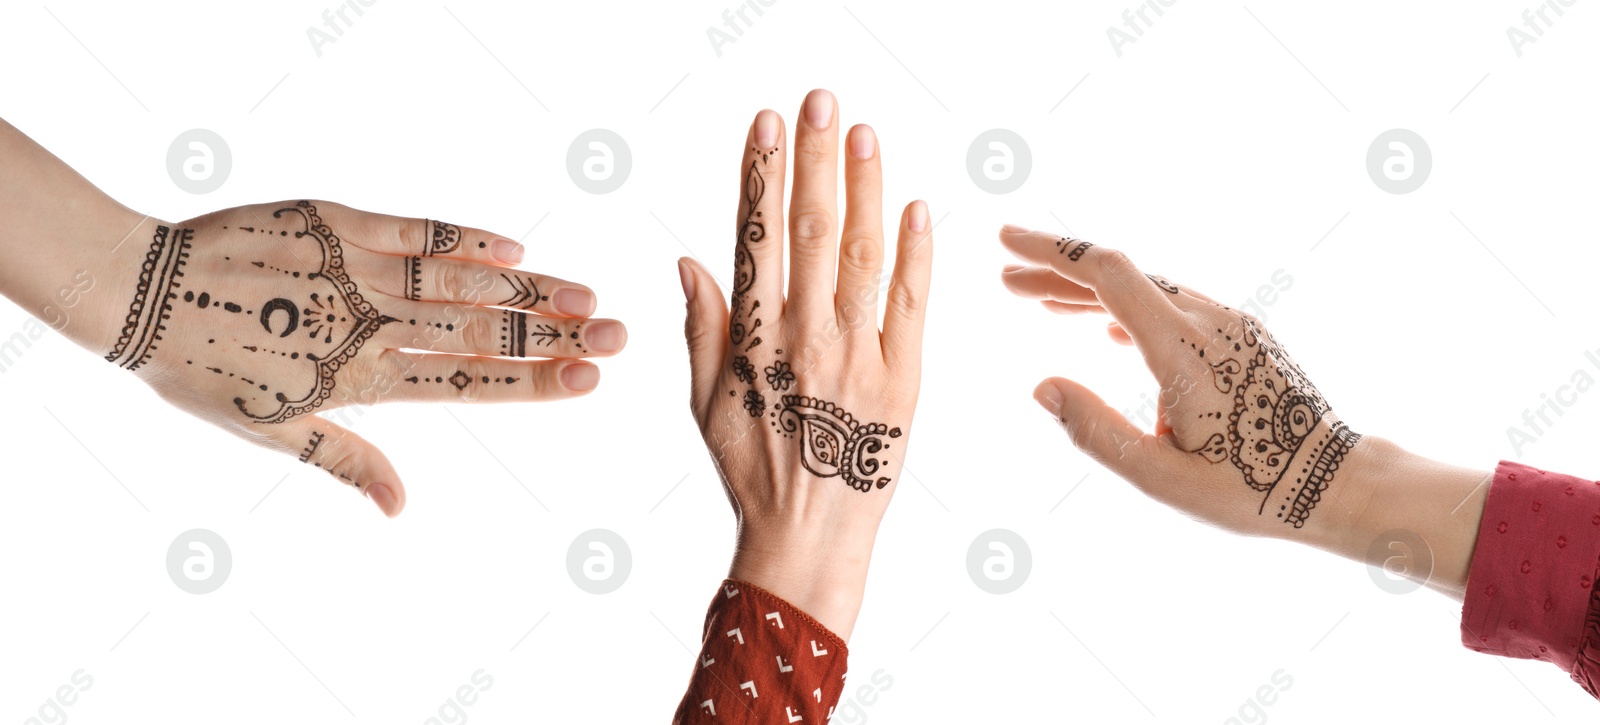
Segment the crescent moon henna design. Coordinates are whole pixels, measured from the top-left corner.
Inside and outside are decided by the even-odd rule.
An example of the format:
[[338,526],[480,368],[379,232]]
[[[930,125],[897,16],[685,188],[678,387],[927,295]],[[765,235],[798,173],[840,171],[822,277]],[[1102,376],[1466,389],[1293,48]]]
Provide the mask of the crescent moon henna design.
[[864,492],[884,488],[892,479],[877,474],[889,461],[876,455],[892,446],[887,440],[900,437],[902,433],[899,427],[892,428],[880,423],[858,423],[850,413],[829,402],[805,396],[788,395],[782,396],[775,425],[787,437],[800,436],[801,462],[808,471],[821,478],[841,477],[854,489]]
[[[264,406],[257,400],[234,399],[234,403],[245,416],[259,423],[279,423],[317,409],[332,395],[339,370],[352,359],[380,327],[397,320],[380,312],[364,298],[344,269],[341,241],[318,215],[311,202],[301,201],[297,205],[275,211],[272,217],[289,222],[289,239],[314,242],[316,255],[320,257],[319,267],[303,276],[303,283],[318,288],[307,296],[318,305],[317,315],[326,314],[309,336],[314,349],[301,357],[311,366],[304,396],[293,399],[280,391]],[[275,308],[263,307],[262,323],[270,331],[270,313]],[[293,331],[289,326],[282,335]]]
[[[1245,354],[1249,361],[1243,365],[1231,357],[1211,365],[1218,390],[1232,393],[1232,410],[1227,416],[1226,434],[1214,433],[1194,452],[1214,464],[1227,460],[1242,473],[1246,486],[1265,495],[1257,513],[1265,514],[1270,504],[1278,505],[1274,517],[1301,529],[1332,480],[1345,454],[1362,438],[1331,413],[1331,407],[1273,337],[1248,318],[1241,318],[1243,326],[1240,340],[1225,334],[1226,346],[1220,351]],[[1220,411],[1202,416],[1221,418]],[[1191,344],[1204,359],[1206,352]]]

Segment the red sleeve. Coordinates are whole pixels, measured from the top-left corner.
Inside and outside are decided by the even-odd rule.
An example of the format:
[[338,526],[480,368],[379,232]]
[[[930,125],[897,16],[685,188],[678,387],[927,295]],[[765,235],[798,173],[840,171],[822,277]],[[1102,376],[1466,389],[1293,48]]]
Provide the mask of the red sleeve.
[[1592,695],[1600,698],[1600,591],[1595,590],[1600,571],[1600,482],[1552,473],[1509,462],[1500,462],[1489,490],[1468,577],[1461,627],[1464,646],[1482,653],[1548,661],[1566,671]]
[[815,620],[775,595],[751,583],[727,579],[713,598],[706,617],[703,642],[689,686],[674,718],[675,725],[710,723],[827,723],[843,691],[848,655],[845,643]]

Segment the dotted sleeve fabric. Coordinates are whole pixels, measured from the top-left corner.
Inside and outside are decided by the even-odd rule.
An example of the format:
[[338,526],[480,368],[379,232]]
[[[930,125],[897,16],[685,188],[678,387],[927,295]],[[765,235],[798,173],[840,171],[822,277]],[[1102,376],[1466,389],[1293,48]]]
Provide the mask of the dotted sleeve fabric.
[[1595,589],[1600,570],[1600,482],[1552,473],[1515,463],[1500,462],[1489,490],[1471,564],[1463,606],[1461,628],[1463,645],[1476,651],[1500,656],[1544,660],[1564,669],[1593,696],[1600,698],[1600,593]]
[[815,620],[776,595],[747,582],[728,579],[714,595],[706,617],[702,647],[697,658],[689,686],[672,722],[676,725],[695,725],[715,723],[812,723],[826,725],[843,692],[849,651],[843,641]]

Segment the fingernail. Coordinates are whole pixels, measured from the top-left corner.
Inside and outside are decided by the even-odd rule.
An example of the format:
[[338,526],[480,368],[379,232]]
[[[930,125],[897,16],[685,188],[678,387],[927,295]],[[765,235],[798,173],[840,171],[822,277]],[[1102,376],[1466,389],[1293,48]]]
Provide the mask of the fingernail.
[[512,241],[500,239],[493,242],[490,247],[491,257],[497,261],[506,264],[518,264],[524,259],[525,251],[523,245]]
[[626,343],[627,335],[624,325],[620,322],[609,320],[594,323],[585,327],[583,334],[584,340],[588,347],[598,352],[613,352],[621,350]]
[[387,517],[393,517],[397,512],[395,508],[396,501],[393,491],[385,483],[369,483],[364,493]]
[[559,374],[562,385],[569,390],[576,392],[586,392],[595,388],[599,379],[599,371],[596,365],[580,362],[571,364],[561,370]]
[[692,302],[695,297],[695,280],[692,271],[684,260],[680,259],[678,262],[678,270],[680,274],[680,281],[683,289],[683,293],[687,302]]
[[928,224],[928,210],[925,202],[918,200],[911,205],[908,223],[909,230],[913,232],[921,232],[926,231]]
[[777,113],[771,110],[764,109],[756,116],[754,126],[754,140],[757,147],[764,150],[769,149],[776,145],[780,121]]
[[1002,232],[1009,233],[1020,233],[1028,231],[1026,228],[1009,223],[1002,226]]
[[834,96],[829,92],[822,89],[816,89],[809,93],[804,102],[803,114],[808,124],[818,130],[826,130],[831,124],[834,106]]
[[874,131],[868,125],[858,125],[850,132],[850,153],[854,158],[862,160],[871,158],[876,148],[876,140]]
[[1054,417],[1058,419],[1061,418],[1062,397],[1059,391],[1054,385],[1045,384],[1036,388],[1034,396],[1036,401]]
[[577,317],[587,317],[594,312],[596,305],[595,297],[591,292],[584,290],[567,288],[556,291],[552,298],[552,304],[555,310],[562,314]]

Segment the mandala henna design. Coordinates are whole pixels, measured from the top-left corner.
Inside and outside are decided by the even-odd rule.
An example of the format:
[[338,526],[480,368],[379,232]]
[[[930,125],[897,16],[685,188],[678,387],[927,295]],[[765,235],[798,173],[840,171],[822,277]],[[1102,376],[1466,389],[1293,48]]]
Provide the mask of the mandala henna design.
[[425,220],[425,227],[431,231],[424,243],[423,256],[433,256],[447,254],[458,249],[461,241],[461,231],[458,226],[434,220]]
[[310,303],[297,312],[297,305],[286,299],[275,300],[263,306],[261,322],[268,333],[273,332],[273,312],[282,310],[288,317],[280,337],[285,337],[299,327],[309,328],[308,335],[316,349],[305,353],[302,357],[314,368],[310,387],[302,397],[292,398],[281,392],[274,394],[276,408],[258,411],[252,401],[235,397],[234,402],[240,411],[255,422],[278,423],[319,408],[332,394],[338,372],[382,326],[397,320],[382,313],[363,297],[344,269],[342,242],[319,216],[311,202],[301,201],[297,205],[275,211],[272,217],[291,221],[289,239],[314,241],[320,254],[320,267],[304,276],[304,282],[323,288],[309,294]]
[[859,424],[850,413],[829,402],[805,396],[782,395],[777,427],[787,436],[800,436],[801,462],[808,471],[822,478],[841,477],[854,489],[864,492],[884,488],[892,479],[877,475],[880,469],[888,465],[889,460],[875,456],[891,446],[885,439],[901,437],[901,430],[878,423]]
[[178,279],[183,276],[183,268],[188,260],[193,231],[189,229],[172,230],[163,225],[157,227],[141,271],[134,298],[123,329],[114,348],[104,359],[130,371],[135,371],[151,358],[172,310],[171,301],[177,297],[176,290],[182,287]]
[[1242,318],[1241,340],[1224,335],[1233,352],[1249,356],[1244,366],[1231,357],[1211,364],[1217,389],[1232,394],[1232,409],[1227,418],[1226,441],[1221,433],[1212,434],[1202,446],[1192,451],[1214,464],[1227,460],[1243,474],[1246,486],[1265,495],[1258,513],[1265,513],[1270,502],[1279,504],[1274,516],[1296,528],[1302,528],[1346,455],[1362,437],[1332,415],[1331,407],[1273,337],[1248,318]]

